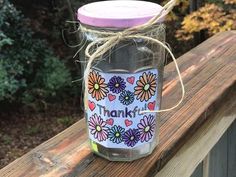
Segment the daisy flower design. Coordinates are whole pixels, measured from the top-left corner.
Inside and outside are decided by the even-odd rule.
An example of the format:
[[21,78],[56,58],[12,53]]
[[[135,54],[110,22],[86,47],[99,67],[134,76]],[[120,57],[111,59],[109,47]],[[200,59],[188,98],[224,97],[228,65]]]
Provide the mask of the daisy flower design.
[[143,119],[141,119],[139,124],[137,125],[140,131],[140,138],[141,142],[145,142],[144,141],[148,142],[152,137],[154,133],[155,129],[155,124],[156,126],[154,115],[145,116],[147,115],[145,115]]
[[90,132],[94,137],[96,139],[99,141],[105,141],[108,137],[108,128],[106,126],[106,122],[102,120],[100,116],[97,116],[97,114],[93,114],[95,115],[91,116],[88,122],[89,127],[90,131]]
[[110,129],[108,135],[108,137],[110,140],[111,141],[114,143],[118,144],[122,142],[123,140],[123,138],[122,137],[125,131],[125,129],[120,126],[115,125],[111,128]]
[[107,88],[107,84],[105,83],[105,79],[100,76],[98,72],[93,71],[89,73],[88,80],[88,90],[89,94],[98,101],[105,98],[106,97],[108,92]]
[[129,104],[133,103],[134,99],[134,93],[133,93],[129,91],[124,90],[120,95],[119,98],[120,102],[125,105],[131,105]]
[[156,80],[156,74],[154,74],[150,72],[147,74],[145,71],[136,83],[137,84],[134,89],[135,90],[134,94],[136,95],[138,100],[143,101],[147,101],[154,95],[155,95],[157,85]]
[[118,93],[117,94],[121,92],[125,89],[126,85],[126,83],[123,78],[122,78],[119,76],[114,76],[109,80],[108,85],[109,89],[114,93]]
[[123,136],[124,144],[125,144],[130,147],[136,146],[134,145],[139,141],[140,137],[140,133],[138,129],[130,129],[126,131]]

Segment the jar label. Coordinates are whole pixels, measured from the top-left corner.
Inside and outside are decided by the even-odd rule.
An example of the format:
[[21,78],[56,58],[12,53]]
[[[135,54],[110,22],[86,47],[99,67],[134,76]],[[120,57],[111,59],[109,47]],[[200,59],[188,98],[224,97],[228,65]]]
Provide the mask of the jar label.
[[88,77],[88,99],[87,120],[89,136],[90,139],[108,148],[133,148],[152,141],[155,136],[157,123],[156,118],[156,113],[149,113],[141,114],[140,111],[145,110],[155,110],[160,108],[157,104],[158,85],[158,73],[157,69],[150,69],[141,72],[133,73],[105,73],[95,70],[91,70]]

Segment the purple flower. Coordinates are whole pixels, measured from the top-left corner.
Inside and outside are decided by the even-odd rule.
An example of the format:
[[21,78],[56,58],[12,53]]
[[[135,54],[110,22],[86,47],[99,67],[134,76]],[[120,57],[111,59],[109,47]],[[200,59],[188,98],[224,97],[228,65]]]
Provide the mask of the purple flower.
[[130,129],[126,131],[123,136],[124,144],[126,144],[128,146],[132,147],[138,142],[140,137],[140,133],[138,129]]
[[113,93],[117,93],[117,94],[124,90],[126,86],[126,81],[125,83],[124,79],[119,76],[113,76],[110,80],[109,79],[108,86]]
[[106,126],[106,122],[102,120],[100,116],[97,116],[97,114],[93,114],[95,115],[91,116],[88,122],[91,135],[92,134],[93,134],[95,139],[98,139],[98,141],[105,141],[107,139],[108,135],[108,128]]
[[154,133],[155,129],[155,124],[156,126],[154,115],[145,116],[147,115],[145,115],[143,119],[141,119],[139,124],[137,125],[139,129],[140,133],[140,136],[141,142],[148,141],[151,139]]

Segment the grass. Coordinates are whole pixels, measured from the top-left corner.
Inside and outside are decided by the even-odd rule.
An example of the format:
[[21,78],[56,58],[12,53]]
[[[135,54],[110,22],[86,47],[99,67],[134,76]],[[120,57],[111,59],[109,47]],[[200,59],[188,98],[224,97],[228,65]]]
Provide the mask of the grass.
[[67,127],[73,124],[74,123],[74,119],[72,117],[66,116],[67,117],[62,117],[57,119],[57,123]]

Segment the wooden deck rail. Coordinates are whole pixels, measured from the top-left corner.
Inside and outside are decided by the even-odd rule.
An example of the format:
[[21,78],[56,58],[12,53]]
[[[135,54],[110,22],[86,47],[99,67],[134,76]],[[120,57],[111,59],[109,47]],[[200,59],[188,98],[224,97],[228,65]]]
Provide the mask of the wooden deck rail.
[[[84,119],[79,121],[61,133],[37,147],[31,151],[2,169],[0,172],[0,177],[32,177],[43,176],[51,177],[68,176],[91,177],[95,176],[108,177],[147,177],[156,176],[160,177],[165,176],[179,176],[181,177],[190,176],[198,165],[232,123],[236,120],[236,31],[230,31],[217,34],[179,58],[178,62],[186,89],[186,95],[183,104],[173,111],[161,115],[160,142],[158,146],[150,156],[131,162],[110,162],[93,154],[88,147],[85,123]],[[170,107],[181,97],[181,91],[173,62],[165,67],[165,78],[163,96],[163,107]]]

